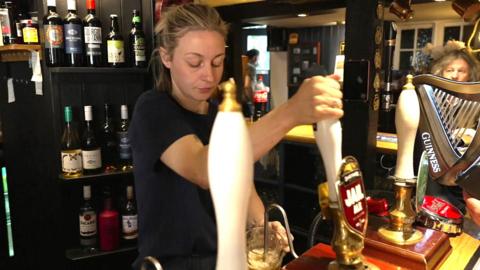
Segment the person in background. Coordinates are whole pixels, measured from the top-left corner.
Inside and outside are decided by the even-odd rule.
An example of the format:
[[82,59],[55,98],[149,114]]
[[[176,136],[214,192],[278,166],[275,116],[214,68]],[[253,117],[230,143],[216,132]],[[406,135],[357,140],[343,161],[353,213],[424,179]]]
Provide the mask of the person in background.
[[433,62],[432,66],[431,73],[438,76],[441,76],[448,79],[463,82],[471,82],[478,81],[479,77],[479,70],[478,61],[474,58],[464,49],[457,50],[452,50]]
[[246,52],[245,56],[247,56],[248,62],[246,66],[246,70],[244,72],[245,76],[244,81],[244,105],[246,106],[246,110],[244,107],[244,114],[248,116],[252,116],[254,112],[254,104],[253,99],[255,88],[257,81],[257,71],[259,51],[256,49],[251,49]]
[[[474,82],[479,81],[479,64],[477,59],[465,49],[463,42],[452,41],[448,41],[444,47],[437,50],[433,49],[432,56],[433,60],[431,70],[432,74],[452,80],[463,82]],[[458,186],[448,186],[442,185],[434,181],[428,180],[427,192],[444,198],[452,203],[463,212],[468,211],[474,222],[480,226],[480,200],[472,197]],[[465,133],[473,137],[470,131]],[[468,131],[472,127],[467,127]],[[476,133],[472,128],[473,133]]]
[[[155,88],[142,94],[136,103],[129,131],[133,155],[139,229],[138,248],[139,255],[132,267],[139,269],[143,257],[152,256],[158,258],[165,270],[192,269],[215,269],[217,237],[213,203],[209,191],[207,164],[209,137],[218,108],[209,100],[223,76],[227,26],[214,8],[198,4],[187,4],[169,8],[156,26],[157,39],[156,57],[152,57]],[[304,81],[294,96],[251,125],[249,129],[253,150],[254,160],[258,160],[283,138],[286,133],[297,125],[314,123],[327,118],[339,119],[343,115],[340,85],[334,77],[315,76]],[[258,226],[264,223],[264,206],[253,185],[248,211],[248,226]],[[286,232],[279,222],[269,224],[286,243]]]

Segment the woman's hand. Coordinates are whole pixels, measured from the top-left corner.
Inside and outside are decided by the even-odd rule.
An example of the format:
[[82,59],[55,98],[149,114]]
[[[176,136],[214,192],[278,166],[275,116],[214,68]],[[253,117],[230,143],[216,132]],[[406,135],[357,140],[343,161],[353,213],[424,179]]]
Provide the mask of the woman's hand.
[[480,226],[480,200],[477,199],[470,196],[467,192],[463,191],[463,195],[466,205],[467,210],[470,215],[472,219],[476,224]]
[[[288,253],[289,251],[290,253],[290,249],[287,236],[287,232],[286,230],[280,222],[276,221],[271,221],[273,222],[269,222],[269,228],[276,232],[275,233],[277,238],[277,239],[281,240],[283,246],[283,250]],[[290,236],[293,242],[293,237],[294,236],[290,234]]]
[[333,75],[327,77],[319,76],[315,76],[304,80],[297,92],[288,102],[287,105],[292,116],[297,125],[304,124],[311,124],[327,118],[341,118],[343,115],[342,93],[340,90],[340,85],[337,80],[339,76]]

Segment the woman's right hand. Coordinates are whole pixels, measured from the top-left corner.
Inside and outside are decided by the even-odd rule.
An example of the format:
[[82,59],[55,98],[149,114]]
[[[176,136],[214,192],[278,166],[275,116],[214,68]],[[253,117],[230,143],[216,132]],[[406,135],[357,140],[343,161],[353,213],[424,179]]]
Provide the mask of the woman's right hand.
[[294,120],[294,125],[311,124],[329,118],[341,118],[343,115],[343,107],[342,98],[343,94],[340,89],[340,85],[338,81],[338,76],[334,75],[326,76],[315,76],[304,80],[297,92],[293,97],[288,100],[287,105],[289,111]]

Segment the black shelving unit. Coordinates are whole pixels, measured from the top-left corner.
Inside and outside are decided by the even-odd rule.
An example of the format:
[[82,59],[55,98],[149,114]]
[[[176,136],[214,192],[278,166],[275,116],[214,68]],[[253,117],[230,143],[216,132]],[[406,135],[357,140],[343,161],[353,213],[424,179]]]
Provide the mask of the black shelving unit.
[[[94,128],[99,131],[104,118],[103,111],[104,102],[111,105],[111,115],[117,128],[120,116],[120,104],[127,104],[131,117],[138,96],[153,86],[150,71],[145,68],[46,67],[42,60],[43,92],[36,94],[35,85],[31,80],[32,71],[27,58],[8,62],[0,62],[0,89],[7,89],[7,78],[13,78],[15,101],[10,103],[7,91],[0,91],[0,116],[2,120],[4,163],[8,172],[11,217],[13,233],[13,245],[15,256],[8,258],[0,255],[0,269],[34,269],[40,267],[55,269],[131,269],[131,264],[137,255],[135,244],[121,245],[119,249],[109,252],[82,253],[79,243],[78,210],[82,200],[82,185],[87,184],[92,186],[93,201],[98,214],[102,209],[100,201],[102,188],[107,185],[112,187],[115,208],[120,210],[121,200],[117,198],[124,194],[126,184],[133,183],[133,174],[129,172],[118,172],[87,175],[73,179],[65,179],[60,174],[60,142],[64,126],[63,113],[64,106],[72,106],[74,126],[81,132],[83,125],[83,105],[93,105]],[[123,37],[127,39],[131,24],[131,13],[134,8],[142,11],[148,55],[153,44],[154,0],[97,0],[97,13],[102,22],[104,39],[108,32],[109,13],[119,14]],[[63,18],[66,11],[66,1],[57,1],[57,10]],[[45,13],[45,1],[35,0],[39,16]],[[78,14],[82,17],[86,14],[85,2],[77,1]],[[1,215],[0,220],[5,222]]]

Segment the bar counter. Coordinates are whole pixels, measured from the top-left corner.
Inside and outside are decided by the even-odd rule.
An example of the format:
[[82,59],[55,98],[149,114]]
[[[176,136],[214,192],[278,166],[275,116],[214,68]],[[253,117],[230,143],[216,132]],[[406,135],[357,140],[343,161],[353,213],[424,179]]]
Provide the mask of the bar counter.
[[[311,125],[301,125],[294,128],[288,132],[284,138],[284,140],[306,143],[315,143],[315,137],[314,139],[313,129]],[[397,141],[396,134],[380,132],[377,132],[377,138],[376,147],[379,152],[394,154],[397,150]]]
[[[475,254],[480,245],[480,241],[465,233],[450,238],[451,252],[441,265],[437,269],[441,270],[464,269],[469,263],[469,270],[474,264],[470,261]],[[306,270],[323,269],[335,256],[330,246],[323,244],[319,244],[308,250],[297,259],[292,261],[283,268],[286,270]],[[294,128],[287,133],[283,140],[289,141],[315,144],[313,129],[311,125],[302,125]],[[378,132],[376,146],[378,151],[382,153],[395,154],[397,150],[397,141],[396,134]],[[379,258],[372,258],[366,257],[366,261],[374,264],[385,270],[392,269],[406,269],[394,265],[389,262],[383,261]]]

